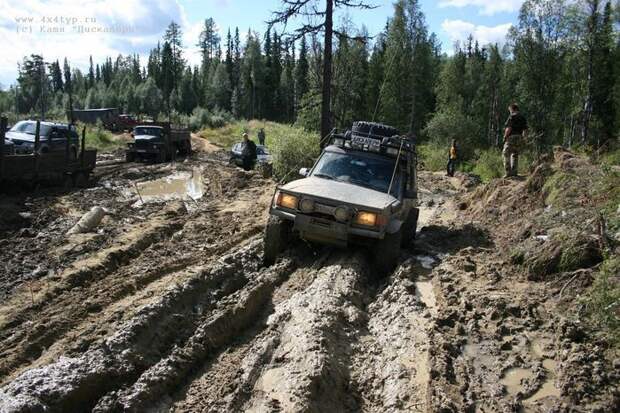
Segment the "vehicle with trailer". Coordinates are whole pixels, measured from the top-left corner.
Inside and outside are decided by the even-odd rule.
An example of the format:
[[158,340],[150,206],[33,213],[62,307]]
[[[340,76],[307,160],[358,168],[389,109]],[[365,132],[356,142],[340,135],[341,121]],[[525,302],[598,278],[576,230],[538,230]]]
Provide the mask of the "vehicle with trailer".
[[330,144],[326,146],[312,168],[303,168],[299,171],[302,178],[277,187],[269,210],[270,215],[264,238],[264,260],[267,265],[272,264],[295,236],[308,241],[342,247],[355,245],[371,247],[379,271],[391,271],[397,263],[401,246],[407,245],[414,239],[418,219],[416,169],[417,158],[414,143],[409,137],[401,136],[397,129],[382,124],[369,122],[354,122],[352,129],[340,134],[336,130],[329,135]]
[[125,131],[129,131],[139,124],[139,122],[136,116],[129,114],[119,114],[119,110],[116,108],[102,108],[98,109],[84,109],[80,110],[74,109],[68,116],[68,118],[88,124],[95,124],[100,121],[104,128],[114,132]]
[[18,122],[6,132],[5,136],[12,144],[16,154],[33,154],[35,151],[35,137],[37,122],[39,125],[39,143],[37,153],[42,154],[57,152],[64,152],[69,145],[69,153],[74,159],[78,156],[79,138],[75,125],[63,123],[47,122],[40,122],[32,120],[23,120]]
[[156,162],[163,162],[175,159],[177,155],[186,156],[191,154],[191,135],[189,129],[185,128],[174,127],[169,123],[157,123],[153,122],[136,126],[132,132],[133,141],[129,143],[126,152],[126,158],[127,162],[132,162],[138,160],[152,159]]
[[72,151],[72,139],[64,139],[64,151],[58,150],[42,152],[40,149],[43,143],[40,133],[44,122],[35,121],[35,128],[32,152],[13,154],[5,149],[4,128],[6,124],[6,118],[1,118],[0,123],[0,189],[6,189],[13,190],[40,184],[55,185],[61,185],[66,188],[76,186],[82,188],[87,186],[96,164],[97,150],[86,150],[85,145],[85,130],[82,131],[82,136],[74,154]]

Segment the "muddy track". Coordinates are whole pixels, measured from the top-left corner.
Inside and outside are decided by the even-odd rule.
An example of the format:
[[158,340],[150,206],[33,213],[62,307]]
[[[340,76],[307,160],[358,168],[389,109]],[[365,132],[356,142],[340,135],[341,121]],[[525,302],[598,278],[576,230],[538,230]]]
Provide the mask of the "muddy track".
[[[414,247],[402,251],[398,268],[381,278],[374,273],[367,252],[321,248],[300,242],[292,245],[276,266],[262,267],[262,230],[274,186],[269,180],[224,166],[220,154],[200,154],[182,165],[148,166],[149,178],[154,181],[179,171],[199,171],[205,194],[202,198],[142,205],[127,190],[143,183],[132,166],[110,165],[102,173],[99,187],[81,194],[89,202],[101,202],[114,193],[115,217],[106,222],[110,227],[97,244],[89,244],[76,255],[60,255],[58,262],[64,265],[59,275],[50,276],[20,286],[0,308],[0,411],[164,411],[187,412],[253,411],[366,412],[403,411],[544,411],[563,408],[586,397],[573,387],[584,388],[588,381],[578,373],[586,349],[593,364],[601,361],[601,350],[573,344],[574,328],[549,315],[544,286],[515,282],[501,257],[493,252],[493,239],[486,229],[471,222],[458,222],[457,196],[463,185],[435,174],[421,173],[422,206],[420,228]],[[64,209],[89,209],[76,197],[59,201]],[[608,400],[592,389],[591,406],[610,406]],[[53,245],[55,251],[73,250],[70,239]],[[613,382],[613,376],[597,373],[594,380]]]

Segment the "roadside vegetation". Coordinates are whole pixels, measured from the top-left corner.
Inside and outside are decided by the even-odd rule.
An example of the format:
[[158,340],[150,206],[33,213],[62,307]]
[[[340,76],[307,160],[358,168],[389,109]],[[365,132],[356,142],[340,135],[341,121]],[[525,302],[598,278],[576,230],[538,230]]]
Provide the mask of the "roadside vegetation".
[[198,132],[200,136],[229,151],[233,145],[242,140],[242,135],[245,131],[254,142],[258,144],[257,134],[260,128],[264,128],[266,137],[265,143],[273,158],[273,167],[274,177],[280,181],[287,181],[297,178],[297,171],[303,167],[310,167],[319,154],[319,139],[318,134],[307,131],[299,127],[268,121],[250,120],[252,121],[236,121],[217,128],[205,128]]

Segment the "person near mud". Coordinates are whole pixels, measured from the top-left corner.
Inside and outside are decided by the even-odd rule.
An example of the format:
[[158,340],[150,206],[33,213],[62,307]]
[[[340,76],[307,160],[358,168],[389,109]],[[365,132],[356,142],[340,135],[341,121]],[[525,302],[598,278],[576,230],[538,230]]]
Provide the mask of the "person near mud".
[[243,150],[242,148],[243,166],[244,170],[248,171],[253,169],[255,163],[257,158],[257,150],[256,145],[253,141],[249,139],[248,133],[243,133]]
[[265,146],[265,133],[263,128],[260,128],[260,129],[257,136],[258,136],[259,145]]
[[456,141],[454,138],[448,152],[447,175],[448,176],[453,177],[455,172],[457,162],[458,158],[458,151]]
[[518,170],[518,159],[519,151],[523,143],[523,139],[528,127],[526,118],[520,113],[518,105],[513,102],[508,109],[510,114],[506,122],[504,136],[503,160],[505,171],[505,177],[513,177],[517,176]]

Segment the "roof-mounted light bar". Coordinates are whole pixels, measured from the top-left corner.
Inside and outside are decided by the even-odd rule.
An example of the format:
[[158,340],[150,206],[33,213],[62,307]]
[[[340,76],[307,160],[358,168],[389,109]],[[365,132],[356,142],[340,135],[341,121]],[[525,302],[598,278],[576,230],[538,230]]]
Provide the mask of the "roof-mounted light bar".
[[347,149],[352,149],[369,152],[383,154],[395,157],[397,156],[400,149],[404,152],[414,152],[414,145],[408,138],[400,136],[386,137],[379,139],[372,137],[362,135],[354,134],[350,130],[343,133],[333,132],[330,141],[332,145]]

